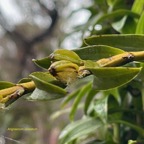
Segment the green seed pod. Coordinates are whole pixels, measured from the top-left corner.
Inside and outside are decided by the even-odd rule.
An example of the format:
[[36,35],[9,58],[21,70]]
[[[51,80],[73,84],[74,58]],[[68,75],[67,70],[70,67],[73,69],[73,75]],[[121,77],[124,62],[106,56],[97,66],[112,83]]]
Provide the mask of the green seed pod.
[[60,60],[62,61],[57,61],[51,64],[51,65],[48,70],[49,70],[50,73],[57,79],[63,83],[68,85],[69,84],[70,84],[76,80],[78,76],[78,72],[79,66],[76,64],[66,60]]

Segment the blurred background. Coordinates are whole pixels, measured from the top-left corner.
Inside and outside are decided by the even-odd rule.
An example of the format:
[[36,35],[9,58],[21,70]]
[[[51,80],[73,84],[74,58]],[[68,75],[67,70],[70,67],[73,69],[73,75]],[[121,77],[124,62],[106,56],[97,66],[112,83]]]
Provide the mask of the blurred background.
[[[92,5],[92,1],[90,0],[46,0],[0,0],[0,81],[8,81],[16,83],[22,78],[27,77],[31,72],[38,71],[43,71],[33,64],[32,59],[37,59],[42,58],[47,56],[56,49],[60,48],[71,49],[79,47],[81,45],[82,41],[81,42],[82,33],[72,28],[86,23],[91,14],[88,10],[82,8]],[[18,143],[23,144],[29,144],[33,143],[38,144],[57,144],[57,138],[61,130],[65,125],[68,121],[68,116],[63,117],[59,117],[59,119],[53,120],[50,119],[51,114],[55,111],[60,109],[60,101],[62,100],[58,100],[47,102],[30,102],[26,100],[22,98],[15,102],[12,106],[5,110],[0,112],[0,144],[14,144]],[[10,128],[34,128],[34,130],[29,130],[11,131]]]

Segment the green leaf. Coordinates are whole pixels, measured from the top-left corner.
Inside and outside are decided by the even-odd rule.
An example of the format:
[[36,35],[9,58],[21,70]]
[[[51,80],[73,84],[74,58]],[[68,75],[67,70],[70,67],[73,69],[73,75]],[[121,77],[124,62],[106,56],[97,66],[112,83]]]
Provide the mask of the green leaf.
[[121,31],[121,33],[126,34],[134,34],[136,29],[137,23],[133,17],[127,17],[126,22],[125,20],[125,25],[123,27]]
[[68,102],[78,95],[78,94],[80,90],[79,88],[78,90],[74,90],[76,91],[69,93],[71,94],[66,95],[66,96],[62,103],[61,107],[63,108]]
[[119,105],[120,103],[121,105],[121,98],[118,88],[114,88],[109,90],[104,91],[104,95],[111,95],[115,98]]
[[91,60],[98,60],[102,58],[105,58],[110,57],[114,55],[123,53],[124,51],[120,49],[104,45],[92,45],[94,46],[89,46],[74,50],[74,52],[78,54],[81,58],[81,59],[88,60],[86,59]]
[[122,16],[127,16],[137,18],[139,18],[139,15],[138,14],[133,12],[129,10],[121,9],[117,9],[119,10],[116,10],[110,13],[106,14],[105,14],[98,19],[97,19],[93,25],[93,29],[91,34],[92,36],[95,30],[94,31],[94,27],[97,23],[98,24],[102,23],[104,21],[105,23],[107,19],[108,23],[111,19],[114,23],[114,20],[112,19],[118,19],[124,17]]
[[111,18],[117,18],[121,16],[126,16],[127,15],[138,18],[139,16],[139,15],[129,10],[121,9],[117,10],[116,10],[110,13],[106,14],[100,18],[97,22],[98,23],[99,23],[107,19],[109,20]]
[[138,14],[141,14],[143,10],[144,4],[144,0],[135,0],[133,6],[132,7],[132,11]]
[[117,31],[124,34],[131,34],[135,33],[136,28],[137,24],[134,18],[132,17],[124,16],[121,20],[116,22],[112,23],[113,28]]
[[[135,130],[139,133],[139,135],[143,136],[144,138],[144,129],[142,127],[132,123],[122,120],[116,120],[112,121],[112,123],[118,123],[126,125]],[[110,122],[110,123],[111,123],[111,122]]]
[[143,13],[142,13],[137,25],[136,32],[136,34],[144,34],[144,10]]
[[51,58],[50,57],[46,57],[38,60],[34,59],[32,60],[35,64],[41,68],[48,69],[50,67],[51,63]]
[[19,83],[23,83],[30,82],[32,80],[29,78],[24,78],[18,81],[18,85]]
[[42,90],[52,94],[54,93],[64,95],[67,93],[64,89],[59,86],[57,86],[59,83],[60,82],[56,80],[52,75],[47,72],[35,72],[31,74],[30,75],[30,76],[34,82],[37,88],[41,89]]
[[107,121],[107,109],[108,111],[107,107],[108,103],[107,105],[108,96],[106,94],[103,98],[97,99],[93,101],[93,108],[91,106],[91,109],[93,109],[94,114],[95,117],[99,117],[103,122],[104,123],[108,122]]
[[75,63],[79,65],[83,62],[82,61],[78,55],[73,51],[64,49],[59,49],[55,51],[50,55],[50,56],[52,60],[59,60],[57,61],[61,60],[65,60],[70,61],[70,62]]
[[88,93],[86,97],[84,109],[85,114],[87,115],[88,114],[88,110],[93,99],[98,92],[98,91],[91,89]]
[[53,93],[51,92],[46,91],[36,88],[31,95],[26,98],[27,100],[34,101],[40,101],[51,100],[60,98],[65,96],[65,95],[54,92]]
[[92,36],[85,39],[85,43],[88,45],[106,45],[118,48],[120,48],[126,51],[142,51],[144,48],[144,35],[140,35],[128,34],[123,34],[117,35],[119,34],[115,34],[111,35],[102,35]]
[[98,119],[86,117],[86,118],[79,120],[70,124],[64,129],[60,135],[59,140],[60,138],[60,144],[65,144],[70,142],[80,137],[88,135],[95,131],[104,124]]
[[65,98],[63,102],[62,103],[62,107],[63,107],[71,100],[75,97],[77,97],[77,95],[85,85],[89,83],[89,82],[93,80],[93,76],[88,76],[82,79],[79,79],[79,80],[73,83],[66,88],[66,91],[68,91],[68,93]]
[[89,83],[82,87],[80,91],[77,95],[72,106],[72,108],[70,114],[70,119],[73,120],[74,120],[74,117],[77,110],[78,106],[79,105],[81,100],[90,90],[92,86],[92,84],[90,81]]
[[[58,119],[58,117],[63,116],[61,115],[67,114],[68,115],[70,113],[71,109],[71,107],[66,107],[68,108],[58,110],[52,113],[52,115],[50,117],[50,121],[52,121]],[[78,109],[82,109],[84,105],[83,104],[82,102],[79,106],[78,104]]]
[[89,68],[90,71],[95,75],[93,84],[93,88],[97,90],[105,90],[110,89],[121,86],[129,82],[136,77],[139,73],[141,69],[142,68],[136,68],[120,67],[104,67],[102,68]]
[[15,86],[15,84],[10,82],[4,81],[0,81],[0,90],[3,89],[8,88],[14,86]]
[[124,16],[122,19],[116,22],[112,23],[112,26],[116,31],[121,32],[122,32],[122,28],[124,27],[127,17],[128,16]]
[[[114,29],[121,33],[126,34],[131,34],[135,33],[136,28],[137,24],[138,17],[133,16],[129,16],[127,15],[125,16],[119,21],[118,22],[114,22],[112,25]],[[140,0],[141,1],[137,0],[139,1],[135,1],[132,9],[131,12],[134,12],[140,15],[141,15],[142,10],[143,8],[143,4],[141,3],[144,3]],[[140,34],[142,33],[138,33],[136,34]]]

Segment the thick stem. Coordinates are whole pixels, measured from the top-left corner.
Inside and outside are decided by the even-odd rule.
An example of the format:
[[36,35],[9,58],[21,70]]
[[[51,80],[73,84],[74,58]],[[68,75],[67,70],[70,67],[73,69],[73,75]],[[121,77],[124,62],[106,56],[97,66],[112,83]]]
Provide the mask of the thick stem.
[[[99,60],[94,63],[96,63],[96,66],[101,67],[112,67],[121,66],[128,63],[133,61],[137,61],[144,60],[144,51],[139,51],[141,52],[125,52],[121,54],[116,55],[108,58],[104,58]],[[79,69],[79,77],[82,78],[92,74],[89,70],[88,71],[85,65],[84,66],[80,66]],[[90,65],[92,66],[90,67],[95,66],[95,64],[94,65]]]
[[8,88],[0,90],[0,99],[4,98],[8,95],[12,94],[13,93],[22,87],[19,85],[17,85],[9,88]]
[[26,91],[33,91],[35,88],[36,87],[34,82],[32,81],[29,82],[17,84],[17,86],[21,86],[25,88]]
[[144,51],[139,51],[141,52],[127,52],[113,56],[108,58],[104,58],[97,61],[96,63],[101,67],[111,67],[123,65],[128,63],[134,61],[144,60]]
[[36,86],[35,85],[33,81],[29,82],[18,84],[12,87],[8,88],[7,88],[0,90],[0,103],[5,103],[12,99],[15,100],[22,96],[22,95],[30,92],[34,90]]

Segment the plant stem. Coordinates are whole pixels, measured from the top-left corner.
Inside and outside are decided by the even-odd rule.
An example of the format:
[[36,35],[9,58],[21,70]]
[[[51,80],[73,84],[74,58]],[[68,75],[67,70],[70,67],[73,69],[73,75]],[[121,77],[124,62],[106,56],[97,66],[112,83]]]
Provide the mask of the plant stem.
[[120,142],[120,129],[119,124],[113,124],[113,136],[114,134],[113,138],[115,142],[115,143],[119,144]]
[[34,90],[36,86],[35,85],[33,81],[29,82],[23,83],[21,83],[9,88],[7,88],[0,90],[0,103],[5,103],[11,99],[15,100],[22,96],[23,95],[30,92]]
[[30,92],[34,90],[35,88],[36,87],[34,82],[32,81],[29,82],[17,84],[17,86],[21,86],[25,88],[25,90],[29,92],[30,90]]
[[104,58],[97,61],[96,63],[101,67],[111,67],[123,65],[128,63],[134,61],[144,60],[144,51],[139,51],[141,52],[125,52],[121,54],[116,55],[108,58]]

